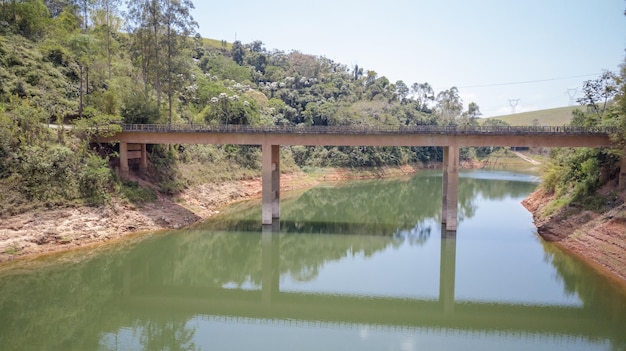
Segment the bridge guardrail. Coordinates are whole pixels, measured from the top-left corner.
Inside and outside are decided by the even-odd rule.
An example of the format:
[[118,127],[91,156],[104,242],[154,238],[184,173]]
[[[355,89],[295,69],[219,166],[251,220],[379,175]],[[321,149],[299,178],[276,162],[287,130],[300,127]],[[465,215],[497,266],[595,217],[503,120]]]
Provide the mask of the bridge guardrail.
[[126,132],[181,132],[200,133],[204,132],[219,133],[251,133],[292,134],[431,134],[454,135],[599,135],[605,135],[617,132],[616,128],[600,127],[554,126],[441,126],[429,125],[407,126],[379,126],[375,127],[367,126],[260,126],[238,125],[203,125],[181,124],[123,124],[122,129]]

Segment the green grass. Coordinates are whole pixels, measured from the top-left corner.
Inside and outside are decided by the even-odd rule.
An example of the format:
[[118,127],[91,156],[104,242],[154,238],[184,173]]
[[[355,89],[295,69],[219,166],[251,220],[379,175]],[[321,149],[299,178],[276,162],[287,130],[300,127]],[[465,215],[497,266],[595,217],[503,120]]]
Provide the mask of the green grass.
[[[541,167],[540,165],[534,165],[515,155],[512,151],[507,148],[504,148],[490,154],[487,158],[480,160],[488,163],[488,168],[503,169],[521,171],[528,171],[535,173],[539,171]],[[522,152],[528,157],[540,162],[544,162],[544,159],[539,155],[532,154],[527,152]]]
[[141,187],[137,182],[133,181],[126,181],[122,183],[121,192],[124,197],[129,201],[134,204],[140,204],[148,202],[153,202],[157,200],[157,195],[155,191],[149,188],[145,187]]
[[17,246],[13,246],[13,245],[5,249],[5,250],[3,253],[10,255],[14,255],[17,254],[23,250]]
[[204,45],[214,47],[220,49],[224,48],[225,49],[229,51],[232,49],[232,43],[228,42],[226,42],[226,47],[222,47],[222,41],[220,40],[206,38],[202,38],[202,42]]
[[513,126],[530,126],[535,124],[534,121],[536,120],[540,126],[559,126],[568,125],[572,118],[572,111],[582,107],[580,106],[569,106],[565,107],[557,108],[514,114],[480,119],[481,123],[489,119],[499,119]]

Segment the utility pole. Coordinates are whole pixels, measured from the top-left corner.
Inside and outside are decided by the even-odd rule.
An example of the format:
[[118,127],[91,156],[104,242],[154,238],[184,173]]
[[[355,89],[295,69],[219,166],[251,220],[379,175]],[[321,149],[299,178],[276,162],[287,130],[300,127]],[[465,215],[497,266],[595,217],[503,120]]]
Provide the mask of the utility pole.
[[569,105],[572,106],[576,104],[575,98],[577,94],[578,90],[578,88],[568,88],[567,91],[567,93],[569,97]]

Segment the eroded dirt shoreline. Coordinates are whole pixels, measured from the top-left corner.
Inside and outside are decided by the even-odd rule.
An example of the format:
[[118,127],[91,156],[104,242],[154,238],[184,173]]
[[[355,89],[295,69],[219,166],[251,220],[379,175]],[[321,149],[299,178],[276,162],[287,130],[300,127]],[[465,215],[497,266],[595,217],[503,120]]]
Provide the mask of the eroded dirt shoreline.
[[566,209],[547,217],[540,215],[554,197],[538,189],[527,198],[522,203],[533,215],[539,235],[545,240],[553,243],[563,250],[572,254],[584,260],[602,274],[613,280],[626,289],[626,216],[626,206],[624,202],[626,195],[626,190],[616,195],[618,205],[606,212],[601,214],[581,209]]
[[[221,208],[234,202],[261,196],[261,179],[249,179],[196,186],[175,197],[160,196],[155,202],[137,206],[116,200],[105,206],[95,207],[71,207],[25,213],[0,220],[0,264],[20,258],[31,258],[46,254],[70,250],[112,241],[137,233],[184,227],[217,214]],[[550,200],[550,196],[538,190],[529,196],[522,204],[533,213],[539,233],[545,240],[556,243],[559,247],[584,259],[603,273],[626,286],[626,221],[622,218],[626,205],[623,204],[602,215],[583,210],[579,214],[566,216],[562,214],[545,218],[538,215]],[[338,181],[352,179],[374,178],[414,174],[417,170],[409,165],[398,169],[383,169],[376,172],[357,172],[338,169],[314,176],[298,172],[281,175],[281,189],[285,191],[311,187],[325,181]],[[466,169],[477,165],[465,165]],[[621,192],[622,202],[626,196]]]
[[[0,264],[20,258],[30,258],[46,254],[70,250],[85,246],[112,241],[136,233],[180,228],[211,217],[219,212],[220,208],[235,202],[261,196],[261,178],[243,180],[206,184],[188,189],[174,197],[159,195],[155,202],[137,206],[115,199],[109,204],[97,207],[72,207],[35,211],[0,219]],[[417,171],[411,165],[397,168],[382,168],[375,171],[352,171],[340,169],[330,170],[322,174],[310,175],[301,172],[281,175],[281,190],[285,191],[312,187],[324,181],[336,181],[352,179],[377,178],[413,174]]]

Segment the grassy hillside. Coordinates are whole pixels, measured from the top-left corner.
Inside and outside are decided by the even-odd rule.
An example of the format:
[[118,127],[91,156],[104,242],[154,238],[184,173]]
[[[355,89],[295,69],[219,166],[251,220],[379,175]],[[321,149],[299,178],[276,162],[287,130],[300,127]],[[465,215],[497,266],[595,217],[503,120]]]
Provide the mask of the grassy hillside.
[[486,118],[479,120],[482,123],[489,119],[496,119],[501,120],[513,126],[526,126],[535,125],[537,120],[538,125],[545,126],[561,126],[569,124],[572,118],[572,111],[582,106],[568,106],[565,107],[536,111]]

